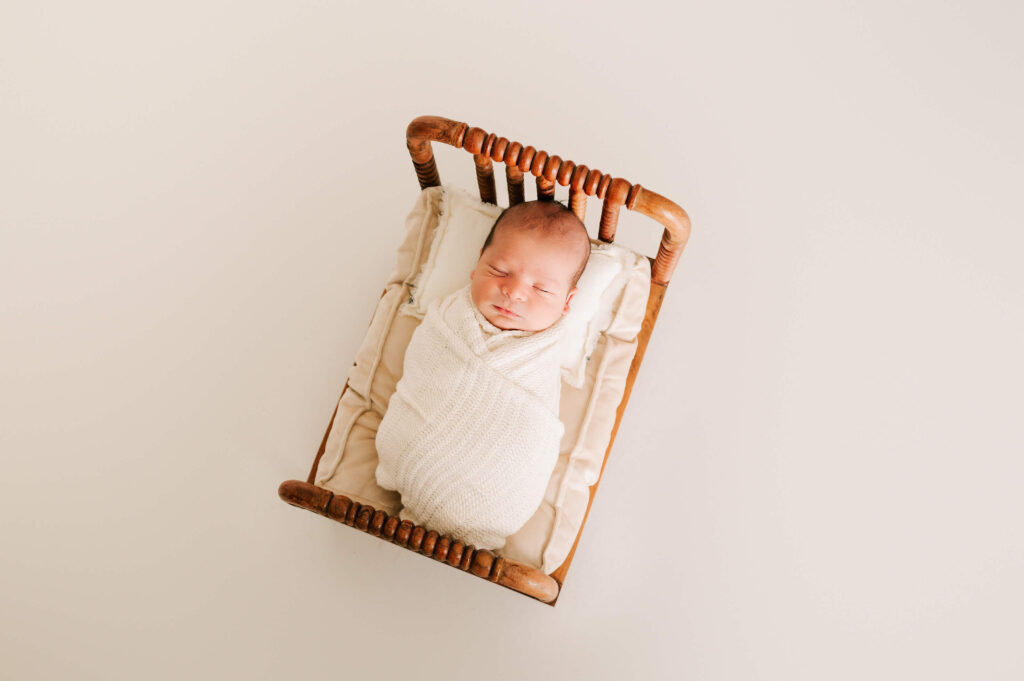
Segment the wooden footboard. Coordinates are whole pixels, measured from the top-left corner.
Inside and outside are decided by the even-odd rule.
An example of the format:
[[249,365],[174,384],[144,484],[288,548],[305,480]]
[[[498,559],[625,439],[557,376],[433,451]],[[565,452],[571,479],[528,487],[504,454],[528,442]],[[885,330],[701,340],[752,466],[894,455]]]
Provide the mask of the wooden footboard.
[[559,593],[559,583],[552,577],[529,565],[502,557],[488,550],[477,548],[407,521],[403,521],[371,506],[358,503],[348,497],[303,481],[289,480],[280,485],[278,492],[281,499],[294,506],[306,509],[479,577],[522,593],[552,605]]

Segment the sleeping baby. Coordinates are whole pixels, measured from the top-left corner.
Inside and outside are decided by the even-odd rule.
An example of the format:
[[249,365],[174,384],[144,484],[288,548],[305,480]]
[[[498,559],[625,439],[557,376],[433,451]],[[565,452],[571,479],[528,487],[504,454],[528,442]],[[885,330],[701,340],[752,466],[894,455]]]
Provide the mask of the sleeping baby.
[[563,426],[558,417],[560,389],[560,339],[569,307],[590,252],[590,242],[582,221],[559,203],[534,201],[514,205],[500,214],[484,244],[468,285],[446,298],[430,304],[406,351],[403,373],[375,437],[379,460],[375,478],[383,488],[400,492],[403,508],[399,517],[482,548],[497,549],[531,517],[541,503],[558,455]]

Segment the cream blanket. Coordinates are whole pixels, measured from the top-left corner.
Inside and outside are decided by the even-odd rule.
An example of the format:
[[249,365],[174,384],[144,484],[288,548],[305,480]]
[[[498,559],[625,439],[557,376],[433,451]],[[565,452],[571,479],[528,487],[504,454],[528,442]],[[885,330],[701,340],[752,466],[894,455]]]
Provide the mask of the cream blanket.
[[490,324],[473,304],[469,285],[443,300],[432,303],[407,348],[403,372],[375,437],[380,461],[375,475],[379,486],[400,492],[403,508],[400,517],[483,548],[502,548],[506,538],[526,523],[540,505],[558,455],[563,426],[558,417],[560,386],[560,350],[558,342],[563,330],[562,321],[540,332],[504,331]]

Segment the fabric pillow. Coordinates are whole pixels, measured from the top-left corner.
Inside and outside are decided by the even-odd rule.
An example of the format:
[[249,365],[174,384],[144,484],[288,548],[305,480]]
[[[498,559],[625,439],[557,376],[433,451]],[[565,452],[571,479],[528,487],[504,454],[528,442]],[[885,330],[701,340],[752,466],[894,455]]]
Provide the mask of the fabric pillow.
[[[409,302],[403,306],[401,312],[421,319],[432,301],[449,295],[465,285],[477,263],[484,241],[503,207],[485,203],[461,188],[445,186],[441,188],[440,214],[427,259],[411,286]],[[591,256],[581,277],[566,320],[562,356],[562,377],[568,384],[578,387],[582,384],[588,360],[602,331],[608,326],[628,275],[643,257],[625,248],[592,240]]]
[[613,244],[592,241],[592,250],[586,268],[577,285],[577,292],[572,301],[567,315],[562,358],[562,377],[569,384],[575,387],[582,386],[587,365],[601,332],[608,328],[627,280],[643,256]]
[[467,284],[478,260],[481,248],[490,230],[503,208],[480,201],[464,190],[454,187],[442,187],[438,225],[433,236],[428,256],[421,271],[411,285],[411,300],[401,311],[422,319],[430,303],[436,299],[443,299]]

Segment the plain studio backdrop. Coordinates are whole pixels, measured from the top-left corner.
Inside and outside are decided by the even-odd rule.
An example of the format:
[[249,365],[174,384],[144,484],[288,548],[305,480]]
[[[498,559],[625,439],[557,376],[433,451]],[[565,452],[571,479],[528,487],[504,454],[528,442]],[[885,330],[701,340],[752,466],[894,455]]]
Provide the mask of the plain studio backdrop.
[[[1024,517],[1022,212],[1023,142],[1021,3],[801,2],[663,6],[640,3],[173,3],[6,3],[0,13],[0,448],[0,677],[12,679],[350,678],[837,679],[1020,679],[1024,674]],[[282,503],[277,484],[306,475],[386,276],[418,187],[405,146],[404,126],[420,114],[446,115],[640,183],[681,203],[693,220],[692,240],[677,269],[562,597],[554,609]],[[475,188],[469,154],[439,148],[441,179]],[[634,218],[620,228],[643,249],[657,241],[653,223]]]

